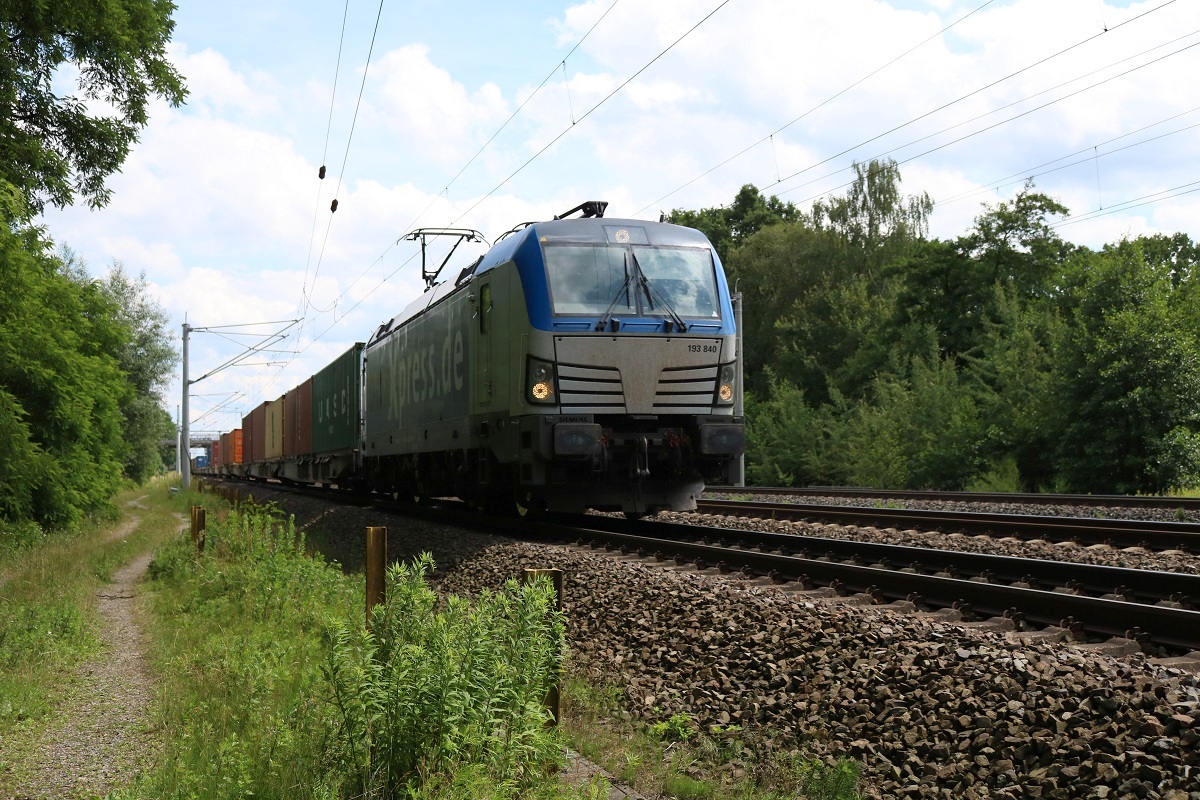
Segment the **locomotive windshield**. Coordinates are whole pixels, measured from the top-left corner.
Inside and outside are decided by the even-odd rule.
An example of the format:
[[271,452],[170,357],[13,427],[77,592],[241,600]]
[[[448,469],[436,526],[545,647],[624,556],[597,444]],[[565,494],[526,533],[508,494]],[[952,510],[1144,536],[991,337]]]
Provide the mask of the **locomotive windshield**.
[[[701,248],[633,246],[632,251],[623,246],[570,243],[544,246],[544,251],[554,313],[561,315],[605,315],[671,316],[672,311],[681,317],[711,319],[719,318],[715,272],[710,252]],[[637,291],[638,284],[644,284],[650,291]]]

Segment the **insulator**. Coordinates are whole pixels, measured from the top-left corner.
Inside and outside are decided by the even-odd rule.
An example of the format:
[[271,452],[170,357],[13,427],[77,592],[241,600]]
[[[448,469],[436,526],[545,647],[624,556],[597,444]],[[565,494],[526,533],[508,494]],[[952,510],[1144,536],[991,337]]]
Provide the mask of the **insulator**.
[[331,213],[336,211],[338,207],[338,199],[333,199],[330,207]]
[[323,164],[319,169],[318,175],[320,179],[324,179],[326,175],[326,168]]

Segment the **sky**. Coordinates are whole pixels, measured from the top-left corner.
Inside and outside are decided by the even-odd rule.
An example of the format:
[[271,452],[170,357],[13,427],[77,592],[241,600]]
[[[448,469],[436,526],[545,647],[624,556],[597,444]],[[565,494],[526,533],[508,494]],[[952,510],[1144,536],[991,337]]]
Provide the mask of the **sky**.
[[[476,228],[489,242],[521,222],[549,218],[590,199],[609,201],[608,217],[657,219],[661,212],[726,205],[745,183],[806,208],[818,197],[844,193],[855,163],[886,156],[899,162],[906,194],[928,193],[934,203],[930,236],[950,239],[967,233],[985,205],[1010,200],[1028,178],[1072,211],[1056,230],[1065,240],[1091,247],[1145,234],[1182,232],[1200,240],[1200,5],[1194,0],[839,0],[621,0],[492,2],[409,0],[253,0],[178,0],[169,58],[185,78],[190,97],[177,109],[158,100],[122,171],[108,180],[114,198],[104,209],[48,209],[43,220],[51,236],[101,274],[115,261],[142,275],[178,333],[185,320],[199,330],[190,335],[190,378],[210,373],[253,343],[271,342],[267,351],[191,385],[192,432],[231,431],[250,409],[304,381],[423,293],[419,248],[403,236],[417,227]],[[463,244],[446,269],[454,273],[486,248]],[[182,395],[178,376],[165,396],[173,418]],[[277,341],[245,335],[281,332]]]

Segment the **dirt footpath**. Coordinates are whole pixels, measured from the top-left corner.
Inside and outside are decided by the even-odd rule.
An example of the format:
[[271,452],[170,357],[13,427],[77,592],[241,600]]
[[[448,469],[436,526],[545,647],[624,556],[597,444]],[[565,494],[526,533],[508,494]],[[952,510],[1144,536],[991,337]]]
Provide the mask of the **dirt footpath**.
[[[152,553],[143,554],[113,574],[113,582],[98,591],[96,608],[103,622],[101,635],[105,648],[100,656],[81,666],[77,674],[80,683],[69,685],[68,695],[48,728],[6,744],[4,758],[15,766],[15,791],[5,797],[21,800],[36,798],[76,798],[101,796],[125,784],[154,761],[159,745],[154,732],[150,730],[149,706],[154,692],[146,657],[144,636],[135,615],[135,584],[148,568]],[[111,541],[123,538],[135,529],[140,520],[134,516],[107,538]]]

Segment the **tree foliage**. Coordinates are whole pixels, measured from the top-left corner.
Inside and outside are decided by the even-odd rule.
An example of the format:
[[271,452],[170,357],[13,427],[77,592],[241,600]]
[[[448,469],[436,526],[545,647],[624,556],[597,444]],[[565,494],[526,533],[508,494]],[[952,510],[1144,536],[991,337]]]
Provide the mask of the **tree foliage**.
[[157,470],[163,415],[157,401],[174,356],[162,311],[146,297],[144,281],[129,279],[117,265],[104,279],[94,279],[73,259],[59,257],[43,230],[33,225],[17,189],[0,181],[0,284],[6,288],[0,295],[0,519],[33,520],[49,527],[67,527],[82,514],[102,510],[124,476],[140,480]]
[[1093,254],[1082,255],[1072,260],[1065,306],[1073,322],[1059,350],[1056,377],[1060,420],[1059,461],[1062,477],[1069,489],[1102,492],[1156,492],[1200,481],[1200,332],[1190,321],[1194,310],[1182,303],[1179,288],[1166,260],[1147,260],[1143,241],[1126,241]]
[[850,484],[911,488],[1068,489],[1085,492],[1157,492],[1200,484],[1200,248],[1184,234],[1159,235],[1115,243],[1095,252],[1064,242],[1052,226],[1068,209],[1028,183],[1009,200],[982,208],[971,230],[953,240],[928,240],[929,196],[904,196],[893,161],[855,165],[856,179],[845,195],[821,200],[804,213],[744,186],[730,207],[672,214],[672,221],[697,225],[717,243],[731,280],[744,295],[744,365],[747,378],[748,478],[755,483]]
[[[0,178],[18,186],[30,206],[39,212],[46,202],[63,208],[79,195],[93,207],[105,206],[110,196],[104,180],[120,168],[140,130],[147,122],[147,104],[153,95],[179,106],[187,94],[181,77],[166,58],[166,45],[173,28],[174,3],[169,0],[10,0],[0,5]],[[67,79],[66,72],[74,75],[80,94],[62,97],[60,82]]]
[[748,237],[769,226],[783,222],[792,222],[799,219],[800,213],[792,203],[780,201],[777,197],[764,197],[753,184],[745,184],[728,207],[709,208],[696,211],[676,209],[666,216],[665,221],[698,229],[705,233],[713,244],[720,259],[724,262],[732,249],[741,245]]

